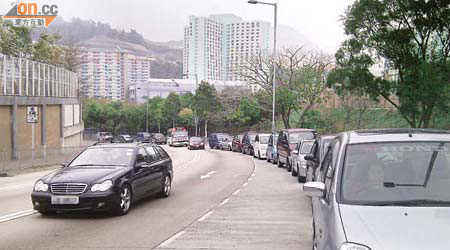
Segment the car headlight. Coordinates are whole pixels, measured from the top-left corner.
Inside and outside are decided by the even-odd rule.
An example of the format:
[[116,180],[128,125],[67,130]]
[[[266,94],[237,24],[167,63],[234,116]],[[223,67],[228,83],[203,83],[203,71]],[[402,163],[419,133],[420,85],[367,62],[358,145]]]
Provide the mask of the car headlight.
[[372,250],[369,247],[362,245],[359,244],[346,242],[341,245],[340,250]]
[[91,192],[95,192],[99,191],[100,192],[104,192],[108,190],[112,187],[113,183],[111,180],[107,180],[103,182],[98,184],[94,184],[91,188]]
[[48,190],[48,184],[46,184],[41,180],[40,180],[36,182],[34,187],[34,191],[41,192],[47,192]]

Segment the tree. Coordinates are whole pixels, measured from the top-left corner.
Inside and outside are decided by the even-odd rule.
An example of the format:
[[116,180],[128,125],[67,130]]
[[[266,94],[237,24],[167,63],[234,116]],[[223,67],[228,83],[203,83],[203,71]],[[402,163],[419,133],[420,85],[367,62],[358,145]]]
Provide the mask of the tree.
[[155,120],[157,124],[159,134],[160,132],[161,134],[161,124],[163,120],[164,116],[164,99],[158,96],[157,96],[149,100],[148,101],[148,105],[149,111],[148,109],[150,120],[150,121]]
[[[335,55],[338,67],[329,78],[329,84],[352,90],[358,90],[370,96],[373,100],[378,101],[383,98],[395,107],[411,127],[429,127],[433,114],[436,109],[448,112],[450,100],[450,65],[449,61],[450,45],[450,9],[447,1],[431,0],[408,1],[404,0],[358,0],[348,8],[343,19],[346,33],[349,37]],[[381,76],[376,76],[369,70],[373,65],[384,60],[385,64],[391,66],[391,70],[397,77],[392,78]]]
[[257,101],[258,100],[247,98],[249,97],[243,97],[240,102],[239,106],[238,107],[232,115],[232,119],[234,120],[240,125],[244,126],[249,125],[251,126],[255,124],[261,120],[261,109]]
[[63,50],[55,43],[61,38],[57,35],[50,35],[46,33],[41,33],[39,40],[35,43],[33,47],[33,51],[32,60],[53,65],[63,65]]
[[164,102],[163,111],[164,116],[165,116],[171,119],[172,123],[172,127],[176,127],[176,121],[179,111],[180,113],[181,108],[181,104],[179,96],[175,93],[173,92],[168,95]]
[[217,92],[213,85],[210,85],[207,81],[202,81],[196,91],[194,99],[193,106],[194,111],[200,118],[204,120],[205,126],[205,136],[207,136],[207,127],[208,121],[211,117],[213,113],[219,111],[221,107],[217,97]]
[[194,124],[194,112],[189,108],[182,108],[178,114],[178,117],[180,122],[183,126],[184,127],[192,127]]
[[[272,71],[274,63],[277,70],[276,75],[276,114],[280,115],[283,121],[285,128],[291,128],[291,115],[295,111],[301,114],[301,118],[298,127],[304,120],[304,115],[316,105],[322,101],[324,92],[326,85],[324,80],[326,75],[332,66],[333,59],[324,53],[311,51],[306,53],[302,47],[298,47],[294,49],[285,49],[279,52],[277,58],[266,57],[259,55],[248,60],[241,65],[242,71],[242,76],[251,84],[259,85],[265,94],[267,99],[272,100],[273,93],[272,84]],[[270,101],[270,106],[266,105],[261,106],[263,110],[272,111],[272,104]]]
[[26,58],[32,55],[33,47],[33,43],[31,37],[31,30],[26,27],[14,27],[11,21],[4,21],[0,18],[0,53],[11,56]]

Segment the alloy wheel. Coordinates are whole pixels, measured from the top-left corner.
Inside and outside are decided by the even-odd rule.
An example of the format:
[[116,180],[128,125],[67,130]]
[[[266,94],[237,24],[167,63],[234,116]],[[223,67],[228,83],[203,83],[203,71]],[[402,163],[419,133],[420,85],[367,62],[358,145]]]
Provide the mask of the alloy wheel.
[[120,208],[123,214],[124,213],[128,212],[129,209],[131,204],[131,192],[129,188],[130,187],[124,186],[126,187],[123,187],[121,192],[120,194],[121,200],[120,204]]

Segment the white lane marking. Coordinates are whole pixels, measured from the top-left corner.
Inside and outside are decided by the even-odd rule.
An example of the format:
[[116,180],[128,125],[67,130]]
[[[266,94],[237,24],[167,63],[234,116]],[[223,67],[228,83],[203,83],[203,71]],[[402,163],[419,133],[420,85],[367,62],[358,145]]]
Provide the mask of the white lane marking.
[[234,195],[235,195],[239,193],[240,191],[240,189],[236,190],[236,191],[231,194]]
[[159,247],[165,247],[171,243],[175,240],[182,236],[182,235],[186,233],[186,231],[181,231],[179,232],[168,239],[159,245]]
[[246,187],[248,183],[247,182],[243,184],[242,187]]
[[252,177],[251,177],[247,180],[250,181],[252,180]]
[[220,206],[224,205],[231,199],[229,198],[228,198],[224,200],[218,205]]
[[0,216],[0,223],[23,217],[31,215],[38,212],[36,210],[30,209],[32,210],[27,210],[14,213],[2,216]]
[[34,185],[32,184],[22,184],[13,186],[0,187],[0,190],[9,189],[14,189],[23,187],[28,186],[32,187]]
[[204,215],[199,219],[197,220],[199,221],[203,221],[213,214],[215,212],[212,211],[210,211]]
[[212,175],[216,173],[216,171],[211,171],[209,172],[205,175],[201,175],[200,179],[204,179],[208,178]]
[[176,172],[180,172],[185,169],[189,167],[190,165],[191,164],[198,161],[199,159],[200,161],[200,155],[197,153],[195,153],[195,155],[193,159],[187,163],[177,168],[174,168],[175,173]]

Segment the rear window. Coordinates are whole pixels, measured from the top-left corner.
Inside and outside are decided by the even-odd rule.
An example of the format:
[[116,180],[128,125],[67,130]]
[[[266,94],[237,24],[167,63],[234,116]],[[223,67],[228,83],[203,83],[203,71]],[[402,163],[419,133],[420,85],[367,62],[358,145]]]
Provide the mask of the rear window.
[[303,140],[308,140],[315,139],[315,133],[310,131],[306,132],[293,132],[289,133],[289,135],[288,142],[292,144],[300,143]]

